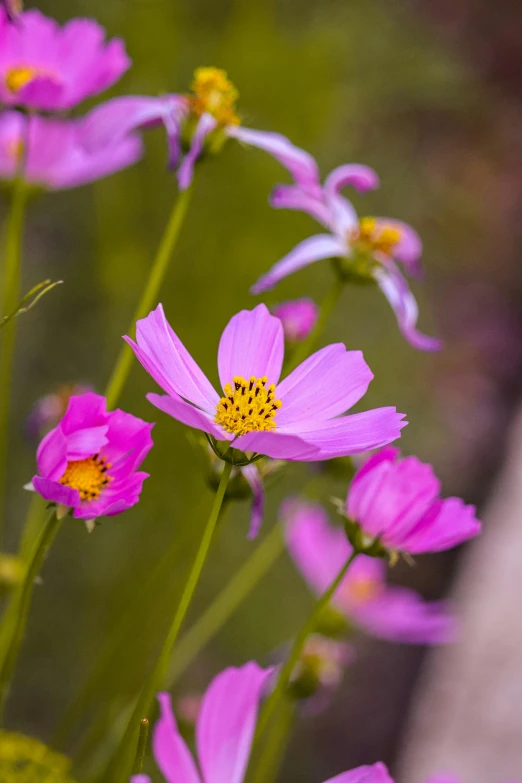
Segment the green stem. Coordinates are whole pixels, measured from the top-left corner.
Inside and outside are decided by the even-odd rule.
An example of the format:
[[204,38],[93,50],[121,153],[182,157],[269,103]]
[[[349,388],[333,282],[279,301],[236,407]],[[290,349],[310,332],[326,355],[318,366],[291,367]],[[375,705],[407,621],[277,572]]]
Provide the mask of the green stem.
[[62,519],[58,519],[55,510],[53,509],[34,546],[33,553],[27,567],[19,599],[17,603],[17,618],[0,667],[0,716],[3,712],[9,687],[16,664],[19,651],[26,627],[31,604],[34,583],[49,549],[62,523]]
[[291,356],[287,369],[287,374],[292,371],[312,353],[328,321],[338,302],[344,287],[344,283],[340,278],[336,277],[321,304],[316,324],[305,340],[299,344],[295,351]]
[[124,735],[114,757],[109,765],[104,779],[109,783],[115,783],[128,780],[133,750],[136,745],[137,728],[141,719],[148,716],[154,696],[163,683],[167,674],[172,651],[201,575],[210,547],[232,469],[232,464],[225,463],[210,515],[197,553],[174,617],[155,665],[142,690]]
[[[8,218],[6,233],[5,262],[2,297],[2,311],[5,316],[11,313],[17,308],[20,297],[21,263],[23,229],[28,190],[24,180],[25,152],[21,153],[18,159],[17,171],[12,190],[11,206]],[[4,325],[2,332],[0,359],[0,510],[3,511],[4,497],[7,463],[12,375],[16,328],[16,319],[12,319]]]
[[[157,296],[167,270],[170,258],[175,247],[188,209],[192,187],[180,193],[174,205],[155,258],[153,262],[148,280],[128,330],[132,334],[135,327],[136,321],[146,316],[156,303]],[[128,343],[123,343],[115,366],[105,392],[109,409],[114,407],[124,387],[132,364],[133,352]]]
[[142,718],[140,725],[138,742],[136,754],[132,770],[132,774],[135,775],[141,773],[146,750],[149,731],[149,722],[147,718]]
[[289,657],[281,669],[274,689],[265,703],[258,721],[256,733],[256,740],[262,737],[290,682],[291,677],[309,636],[313,632],[322,613],[329,604],[331,599],[345,576],[350,566],[359,553],[354,550],[331,584],[315,604],[313,611],[295,639]]
[[289,701],[283,701],[280,706],[274,721],[272,730],[265,743],[258,757],[251,783],[272,783],[277,777],[288,742],[293,723],[295,708],[294,703]]
[[175,651],[167,679],[167,688],[171,687],[185,671],[195,657],[223,626],[267,572],[285,548],[280,524],[276,523],[270,532],[198,619],[180,640]]

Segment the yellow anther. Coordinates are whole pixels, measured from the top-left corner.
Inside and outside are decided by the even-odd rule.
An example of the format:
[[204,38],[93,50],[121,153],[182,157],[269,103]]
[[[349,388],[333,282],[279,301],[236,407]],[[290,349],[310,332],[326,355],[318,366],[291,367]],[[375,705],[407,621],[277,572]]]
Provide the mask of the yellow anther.
[[6,86],[9,91],[14,93],[18,92],[35,78],[40,75],[40,71],[32,66],[19,66],[9,69],[5,75],[4,80]]
[[63,484],[79,491],[81,501],[92,501],[98,498],[101,492],[113,479],[108,472],[112,465],[107,460],[107,458],[97,454],[92,457],[81,460],[68,462],[66,470],[59,482]]
[[239,118],[235,112],[235,104],[239,96],[237,89],[228,78],[224,70],[212,67],[202,67],[196,69],[191,87],[193,95],[189,96],[192,113],[198,117],[205,112],[211,114],[221,126],[240,124]]
[[373,217],[364,217],[360,219],[358,228],[353,231],[350,236],[350,242],[354,249],[364,253],[373,254],[377,251],[388,255],[392,255],[394,249],[401,239],[401,231],[396,226],[388,225],[382,221],[378,221]]
[[219,401],[216,411],[215,422],[221,425],[225,430],[238,436],[255,431],[273,431],[276,427],[275,415],[282,406],[282,402],[275,398],[276,384],[266,385],[269,380],[265,377],[257,378],[252,376],[248,381],[237,375],[233,380],[224,387],[225,396]]

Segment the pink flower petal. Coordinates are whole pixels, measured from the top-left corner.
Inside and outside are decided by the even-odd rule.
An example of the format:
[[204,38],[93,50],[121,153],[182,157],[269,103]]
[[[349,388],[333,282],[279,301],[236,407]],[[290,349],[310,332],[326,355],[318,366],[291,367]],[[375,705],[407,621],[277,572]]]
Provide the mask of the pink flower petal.
[[330,194],[335,193],[339,193],[342,188],[349,186],[354,188],[361,193],[378,188],[380,185],[380,179],[377,173],[371,168],[367,166],[359,164],[344,164],[334,169],[327,177],[324,184],[324,191]]
[[345,256],[346,248],[343,242],[336,237],[328,234],[323,234],[311,237],[298,244],[294,249],[274,265],[269,272],[262,276],[251,289],[251,293],[258,294],[273,288],[278,282],[298,270],[320,260]]
[[242,783],[248,762],[257,718],[258,709],[263,689],[272,670],[262,669],[255,663],[249,663],[240,668],[229,668],[219,674],[211,683],[204,696],[196,727],[196,741],[200,765],[205,783]]
[[284,354],[284,337],[282,325],[279,319],[269,313],[265,305],[261,304],[252,310],[244,310],[233,316],[223,331],[219,344],[218,357],[219,378],[223,388],[236,376],[240,376],[247,380],[253,376],[257,378],[266,376],[269,384],[277,384],[280,376]]
[[205,112],[200,118],[192,139],[189,151],[182,160],[178,173],[178,184],[181,191],[185,190],[192,184],[195,163],[202,153],[205,141],[207,137],[217,126],[217,122],[213,116]]
[[170,695],[166,693],[159,693],[158,698],[160,706],[160,717],[155,726],[152,743],[155,760],[163,776],[168,783],[200,783],[200,777],[191,754],[185,742],[179,733],[171,706]]
[[380,762],[370,766],[362,766],[329,779],[324,783],[394,783],[385,765]]
[[39,473],[45,478],[55,481],[61,478],[67,467],[67,440],[60,426],[52,430],[43,438],[38,447],[37,452],[37,464]]
[[300,365],[277,386],[277,397],[284,403],[277,415],[277,424],[279,428],[313,420],[326,420],[345,412],[363,397],[373,376],[360,351],[347,351],[343,344],[338,343],[326,347],[316,352]]
[[166,396],[150,393],[146,395],[148,400],[156,407],[186,425],[200,430],[214,436],[217,440],[224,440],[233,438],[230,434],[226,433],[213,421],[213,417],[207,413],[186,402],[178,396]]
[[279,459],[291,461],[314,461],[320,458],[320,449],[297,435],[281,433],[277,431],[273,432],[252,432],[238,438],[234,443],[235,448],[245,451],[250,451],[265,455],[274,459]]
[[167,393],[182,397],[197,406],[208,411],[215,411],[219,397],[204,374],[168,323],[161,304],[145,318],[138,321],[136,326],[137,344],[128,338],[124,338],[131,346],[139,360],[156,381]]
[[327,228],[332,228],[331,212],[323,201],[306,192],[303,188],[293,185],[279,185],[274,188],[270,197],[270,205],[275,208],[296,210],[304,212],[310,215],[316,220]]
[[55,503],[70,507],[76,508],[80,503],[80,498],[78,490],[63,485],[56,481],[53,481],[37,475],[33,477],[33,485],[35,489],[46,501]]
[[229,126],[227,130],[227,135],[240,141],[250,146],[254,146],[267,152],[279,161],[291,174],[298,184],[315,184],[319,182],[319,174],[317,164],[310,154],[292,144],[286,137],[281,134],[250,129],[239,126]]

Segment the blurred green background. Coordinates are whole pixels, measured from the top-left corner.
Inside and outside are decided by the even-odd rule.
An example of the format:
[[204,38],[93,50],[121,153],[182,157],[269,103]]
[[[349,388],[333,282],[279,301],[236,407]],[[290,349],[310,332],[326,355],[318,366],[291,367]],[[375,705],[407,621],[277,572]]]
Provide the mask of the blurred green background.
[[[362,350],[376,376],[363,406],[394,405],[409,416],[401,447],[435,463],[447,494],[460,493],[470,502],[481,501],[498,465],[511,408],[518,395],[521,359],[519,298],[521,278],[516,266],[520,191],[520,107],[507,82],[474,57],[480,50],[470,27],[460,24],[457,8],[485,14],[481,3],[456,3],[452,12],[428,17],[428,4],[361,0],[177,0],[51,1],[38,7],[60,20],[88,14],[125,40],[134,66],[110,94],[152,94],[186,90],[197,65],[224,67],[240,91],[240,113],[250,127],[279,131],[315,155],[324,174],[339,163],[357,161],[376,167],[383,181],[380,191],[354,200],[363,213],[392,216],[411,222],[424,238],[426,280],[415,288],[421,308],[421,330],[444,337],[447,349],[439,355],[420,354],[403,342],[386,301],[373,288],[348,288],[323,338]],[[133,632],[101,682],[97,702],[64,748],[77,756],[78,778],[94,774],[121,727],[117,717],[138,689],[169,620],[212,500],[202,461],[182,426],[152,408],[143,397],[155,384],[136,362],[120,406],[157,424],[141,503],[127,514],[107,520],[90,536],[80,521],[68,521],[55,544],[38,587],[9,706],[9,726],[51,740],[54,729],[123,617],[132,619]],[[87,188],[42,197],[30,207],[25,240],[24,289],[46,277],[66,281],[20,320],[10,449],[8,549],[15,551],[29,501],[21,487],[34,473],[34,444],[26,437],[24,422],[35,401],[61,383],[81,382],[104,388],[142,288],[176,192],[174,177],[165,170],[166,148],[163,129],[146,132],[146,155],[137,166]],[[283,169],[264,153],[229,142],[221,155],[200,165],[192,205],[160,297],[172,326],[213,381],[217,381],[216,352],[220,333],[233,312],[256,303],[248,289],[261,273],[318,227],[306,216],[271,210],[266,199],[273,184],[288,179]],[[284,774],[303,783],[320,781],[354,765],[382,759],[393,764],[422,650],[359,638],[358,659],[328,710],[297,725]],[[220,668],[254,658],[262,663],[295,632],[311,605],[310,595],[285,555],[177,684],[175,696],[201,691]],[[233,504],[219,533],[188,621],[189,626],[254,548],[247,538],[249,501]],[[447,590],[458,561],[452,554],[420,559],[416,571],[400,566],[391,576],[435,599]],[[321,300],[332,278],[324,262],[292,276],[266,297],[267,305],[305,294]],[[280,500],[306,485],[310,469],[293,465],[269,490],[264,528],[274,525]],[[174,554],[151,604],[144,611],[138,600],[166,549]],[[108,704],[111,710],[99,744],[80,747],[82,739]],[[321,484],[317,497],[344,496],[346,484],[332,477]]]

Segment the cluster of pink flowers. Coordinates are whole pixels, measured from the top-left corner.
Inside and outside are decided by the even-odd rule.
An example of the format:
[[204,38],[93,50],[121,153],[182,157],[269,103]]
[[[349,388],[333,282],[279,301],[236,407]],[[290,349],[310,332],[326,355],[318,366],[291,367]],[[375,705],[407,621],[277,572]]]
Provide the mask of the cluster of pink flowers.
[[[337,343],[312,351],[289,371],[289,360],[318,330],[318,306],[309,298],[281,303],[270,312],[264,303],[231,316],[220,337],[217,358],[220,389],[216,389],[169,324],[161,304],[136,323],[136,338],[124,337],[139,362],[164,393],[148,393],[149,403],[200,435],[218,467],[250,488],[253,498],[249,538],[258,534],[264,510],[263,466],[289,462],[315,463],[375,451],[361,465],[350,484],[337,526],[332,524],[322,506],[288,498],[280,510],[288,551],[314,593],[321,597],[332,584],[332,606],[347,627],[400,643],[447,644],[458,636],[458,620],[445,602],[428,602],[412,590],[387,584],[386,560],[453,548],[480,533],[475,509],[458,498],[440,499],[441,485],[430,466],[389,446],[399,438],[406,419],[393,405],[348,414],[365,395],[374,376],[361,352]],[[12,2],[0,6],[0,101],[6,108],[0,112],[0,178],[9,182],[21,176],[33,187],[56,190],[85,184],[138,162],[143,152],[141,130],[158,124],[166,129],[169,168],[175,170],[180,192],[190,188],[197,163],[231,139],[264,151],[280,162],[294,182],[276,186],[269,200],[273,207],[305,211],[328,232],[307,238],[274,265],[251,289],[257,295],[275,286],[281,279],[316,261],[330,259],[341,284],[365,281],[378,286],[394,310],[400,331],[411,345],[423,351],[439,350],[441,342],[417,331],[418,308],[405,276],[420,277],[422,244],[415,230],[402,221],[380,217],[360,217],[341,190],[348,186],[362,193],[378,187],[380,179],[372,169],[356,163],[338,166],[322,184],[316,160],[281,134],[244,128],[236,108],[238,93],[224,71],[214,68],[197,68],[190,92],[161,96],[121,96],[98,105],[85,116],[71,120],[66,112],[115,84],[131,65],[122,40],[105,41],[105,32],[95,21],[78,19],[61,26],[37,11],[18,12]],[[84,519],[90,531],[100,517],[120,514],[138,503],[147,474],[140,468],[152,446],[151,424],[121,410],[108,411],[105,397],[81,388],[71,395],[49,395],[35,410],[35,427],[42,438],[36,454],[37,470],[31,485],[62,516]],[[197,762],[179,732],[167,693],[159,693],[161,716],[154,729],[153,754],[164,779],[173,783],[242,783],[246,774],[262,695],[273,686],[277,672],[249,663],[238,669],[226,669],[213,680],[203,699],[196,726]],[[336,687],[352,655],[346,644],[319,632],[306,645],[292,679],[294,687],[308,665],[321,686]],[[393,783],[385,765],[379,763],[342,773],[326,783]],[[351,564],[333,591],[333,583],[345,563]],[[137,774],[132,783],[150,783],[147,775]]]

